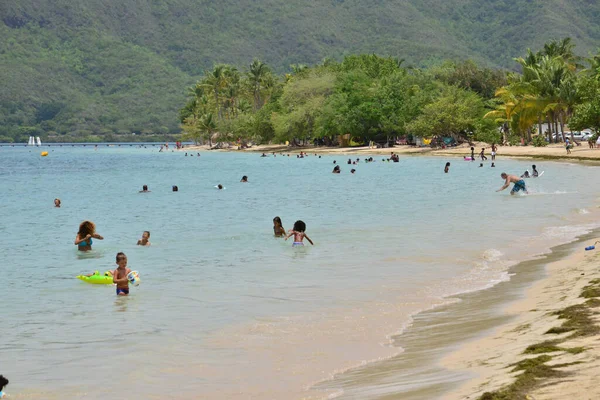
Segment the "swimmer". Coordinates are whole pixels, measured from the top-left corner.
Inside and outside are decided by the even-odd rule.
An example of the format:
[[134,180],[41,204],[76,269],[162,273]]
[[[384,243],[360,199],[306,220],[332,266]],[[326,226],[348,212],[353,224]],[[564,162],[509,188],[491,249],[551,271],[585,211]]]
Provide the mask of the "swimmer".
[[495,167],[495,165],[493,161],[491,164],[491,167]]
[[521,176],[521,178],[529,178],[531,177],[529,172],[527,169]]
[[144,231],[141,239],[138,240],[137,245],[146,246],[150,246],[151,244],[149,241],[150,236],[150,232],[148,231]]
[[140,193],[144,193],[151,192],[148,190],[148,186],[147,185],[143,185],[143,189],[140,191],[138,192]]
[[88,251],[92,250],[92,238],[103,240],[103,237],[96,232],[96,227],[94,223],[86,220],[81,223],[77,234],[75,239],[74,244],[78,246],[78,251]]
[[339,165],[336,165],[333,170],[332,173],[337,174],[341,173],[341,171]]
[[55,208],[60,208],[61,206],[61,200],[59,198],[55,198],[54,201]]
[[511,182],[515,184],[514,185],[510,193],[513,195],[518,192],[522,190],[527,194],[529,193],[526,189],[525,182],[519,177],[513,175],[509,175],[503,172],[501,175],[502,178],[505,179],[505,184],[499,189],[495,192],[499,192],[505,189],[509,186]]
[[354,174],[356,170],[355,169],[351,169],[350,173],[351,171],[351,174]]
[[172,186],[172,190],[173,192],[177,192],[178,190],[178,186],[174,185],[176,186]]
[[534,178],[539,176],[539,174],[536,168],[536,165],[532,165],[532,171],[533,169],[532,175]]
[[450,162],[447,162],[444,169],[444,172],[447,173],[449,172]]
[[479,167],[483,167],[483,163],[480,163]]
[[223,189],[223,185],[222,184],[218,184],[217,187],[220,191],[221,190]]
[[248,177],[244,175],[240,181],[240,182],[247,183],[248,181]]
[[279,216],[277,216],[273,219],[273,223],[274,235],[276,237],[280,237],[285,236],[285,230],[283,226],[282,227],[282,222]]
[[9,384],[9,380],[2,375],[0,375],[0,399],[5,398],[6,396],[6,395],[3,390],[5,389],[3,388]]
[[294,237],[293,247],[300,246],[304,246],[303,241],[304,237],[308,240],[311,245],[315,245],[314,244],[311,239],[307,236],[305,232],[306,228],[306,224],[303,221],[299,220],[295,222],[294,227],[285,237],[285,241],[286,240],[293,235]]
[[116,290],[116,294],[119,296],[127,296],[129,293],[129,280],[127,276],[131,271],[131,269],[127,268],[127,257],[123,252],[119,252],[116,256],[116,263],[119,267],[113,271],[113,283],[117,285]]

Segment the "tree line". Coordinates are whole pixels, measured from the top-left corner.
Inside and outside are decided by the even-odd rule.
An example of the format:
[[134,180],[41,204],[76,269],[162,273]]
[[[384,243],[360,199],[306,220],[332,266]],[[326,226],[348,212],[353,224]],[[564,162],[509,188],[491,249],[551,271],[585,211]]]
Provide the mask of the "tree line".
[[[565,140],[558,132],[564,132],[565,125],[574,130],[591,128],[598,132],[600,125],[600,54],[585,59],[575,55],[573,42],[568,38],[558,41],[550,41],[540,50],[515,59],[517,71],[508,71],[483,67],[472,61],[456,62],[450,61],[425,69],[406,67],[402,59],[372,55],[349,55],[340,62],[328,59],[312,67],[299,64],[290,65],[290,73],[277,76],[269,66],[257,59],[242,70],[232,65],[217,64],[189,89],[187,103],[179,112],[185,138],[211,145],[215,142],[224,143],[288,143],[296,145],[307,143],[337,144],[340,137],[347,137],[347,142],[359,144],[369,142],[388,143],[399,137],[414,138],[451,137],[458,141],[484,141],[490,143],[518,143],[522,141],[542,146],[546,141]],[[544,122],[549,128],[547,132],[540,132]]]

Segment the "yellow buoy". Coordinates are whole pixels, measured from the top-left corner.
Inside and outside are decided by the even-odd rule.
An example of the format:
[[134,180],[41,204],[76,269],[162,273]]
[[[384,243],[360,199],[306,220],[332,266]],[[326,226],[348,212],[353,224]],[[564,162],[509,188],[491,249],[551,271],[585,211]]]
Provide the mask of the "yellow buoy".
[[42,153],[41,151],[41,156],[44,157],[48,155],[48,152],[47,151],[43,151]]

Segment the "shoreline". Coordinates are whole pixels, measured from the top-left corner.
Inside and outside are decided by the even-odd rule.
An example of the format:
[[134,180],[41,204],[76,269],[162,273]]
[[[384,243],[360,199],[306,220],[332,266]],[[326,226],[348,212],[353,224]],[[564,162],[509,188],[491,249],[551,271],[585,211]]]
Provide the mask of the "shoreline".
[[[588,233],[579,235],[570,242],[554,246],[546,253],[520,262],[509,269],[511,279],[497,284],[490,288],[449,297],[454,302],[417,313],[412,317],[413,323],[402,333],[394,337],[394,345],[404,350],[401,354],[380,362],[352,369],[337,375],[332,379],[315,385],[314,389],[343,391],[341,397],[359,398],[366,382],[374,388],[384,384],[391,387],[389,394],[400,396],[405,400],[436,399],[451,399],[470,400],[477,399],[485,392],[495,391],[513,382],[514,375],[507,366],[516,363],[526,356],[520,355],[529,345],[554,338],[543,337],[533,323],[542,317],[547,322],[543,327],[560,325],[555,316],[544,316],[549,312],[548,307],[540,308],[535,314],[530,312],[532,301],[537,299],[540,288],[555,287],[564,280],[579,282],[579,285],[567,285],[564,289],[565,293],[556,309],[578,302],[581,287],[591,280],[600,277],[600,273],[595,273],[592,263],[587,262],[582,276],[580,264],[591,257],[593,252],[584,252],[585,243],[600,240],[600,227]],[[586,356],[590,359],[600,358],[600,344],[593,349],[577,355],[565,354],[579,360]],[[544,296],[545,301],[554,302],[556,297],[553,291]],[[378,382],[387,372],[394,377],[393,381]],[[600,366],[600,361],[595,361],[591,366],[582,366],[588,371]],[[573,263],[577,265],[569,270],[569,278],[565,277],[564,269]],[[569,376],[574,381],[569,385],[576,388],[579,375]],[[596,389],[595,395],[590,398],[600,397],[600,389]],[[552,399],[557,397],[540,397],[536,394],[535,400],[546,398]],[[595,338],[587,338],[586,346]],[[584,379],[589,378],[589,373],[580,377]],[[580,367],[569,367],[576,372]],[[547,393],[557,393],[551,390]]]
[[[270,145],[259,145],[239,150],[235,146],[219,149],[211,148],[207,145],[187,145],[183,149],[170,148],[171,152],[220,152],[243,153],[263,153],[298,154],[302,152],[315,155],[390,155],[392,152],[401,156],[417,156],[458,157],[470,156],[470,146],[466,144],[444,149],[433,149],[429,147],[416,147],[408,145],[400,145],[389,148],[371,148],[367,146],[357,147],[315,147],[311,145],[304,147],[292,147],[284,145]],[[499,160],[507,158],[537,159],[551,161],[583,161],[593,163],[600,162],[600,148],[590,148],[583,144],[574,148],[569,156],[562,144],[550,144],[545,147],[521,146],[498,146],[497,156]],[[161,142],[147,143],[143,142],[135,143],[126,142],[122,143],[114,142],[109,143],[47,143],[33,148],[40,150],[44,147],[91,147],[100,146],[104,147],[139,146],[150,146],[154,147],[161,146]],[[485,148],[486,161],[491,163],[490,144],[481,142],[474,142],[475,154],[480,154],[478,149]],[[16,145],[4,142],[0,147],[30,147],[26,145]],[[478,158],[473,162],[483,162]]]
[[[275,153],[298,154],[302,152],[320,155],[388,155],[392,152],[401,156],[423,156],[456,157],[470,156],[470,146],[465,143],[459,146],[445,149],[434,149],[427,147],[398,146],[389,148],[349,147],[293,147],[282,145],[262,145],[240,150],[234,147],[223,149],[209,149],[207,145],[199,146],[189,146],[178,151],[210,151],[240,153]],[[560,144],[552,144],[545,147],[521,146],[498,146],[497,161],[503,158],[517,158],[568,161],[578,160],[585,161],[600,162],[600,148],[591,149],[583,144],[572,149],[571,155],[567,155],[564,146]],[[487,162],[491,162],[490,145],[486,143],[474,143],[475,153],[480,153],[477,149],[486,148]],[[477,159],[473,162],[482,162]]]
[[[515,371],[514,366],[523,361],[547,357],[543,365],[555,368],[548,376],[542,375],[536,377],[537,382],[530,387],[521,388],[519,394],[538,400],[545,399],[567,398],[590,399],[600,397],[600,390],[595,383],[595,373],[600,365],[600,345],[598,341],[598,326],[592,322],[596,319],[599,291],[596,287],[600,274],[595,266],[600,258],[596,250],[585,251],[583,247],[600,239],[600,230],[596,229],[590,233],[579,238],[574,242],[556,247],[552,250],[558,257],[549,257],[550,263],[542,262],[544,275],[541,279],[536,279],[519,299],[503,307],[502,314],[506,321],[482,336],[459,346],[456,350],[442,358],[441,365],[451,371],[467,372],[474,376],[448,393],[448,398],[465,400],[479,398],[487,392],[487,400],[500,399],[500,393],[513,393],[514,383],[522,372]],[[591,323],[581,327],[584,331],[580,332],[573,330],[564,331],[566,310],[578,309],[584,305],[590,313]]]

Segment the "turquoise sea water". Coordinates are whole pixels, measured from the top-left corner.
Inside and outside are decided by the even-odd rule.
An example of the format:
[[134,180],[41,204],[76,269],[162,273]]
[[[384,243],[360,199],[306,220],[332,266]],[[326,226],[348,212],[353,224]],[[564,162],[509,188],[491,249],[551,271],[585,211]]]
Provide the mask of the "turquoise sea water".
[[[544,177],[528,180],[531,196],[509,196],[509,191],[495,192],[502,184],[501,171],[520,175],[533,162],[496,159],[496,169],[455,158],[407,157],[396,163],[381,162],[382,156],[374,156],[376,162],[349,166],[346,161],[357,156],[262,157],[258,154],[205,153],[191,157],[181,152],[158,153],[157,148],[117,147],[52,147],[47,158],[30,148],[0,148],[0,250],[3,274],[0,372],[11,380],[9,392],[23,399],[107,398],[201,398],[301,399],[309,386],[344,369],[398,353],[387,338],[405,328],[414,313],[442,303],[453,294],[481,289],[508,278],[507,269],[512,264],[595,227],[589,213],[597,209],[598,189],[594,184],[599,167],[535,161]],[[142,283],[126,298],[116,298],[114,287],[89,285],[74,278],[78,274],[115,269],[115,254],[120,251],[127,253],[130,268],[140,272]],[[291,248],[291,242],[273,238],[272,218],[279,215],[288,230],[297,218],[305,221],[314,246]],[[73,243],[80,221],[93,220],[105,241],[95,240],[91,253],[79,253]],[[146,248],[135,245],[144,230],[150,230],[152,246]],[[331,174],[334,159],[343,168],[340,175]],[[55,196],[63,200],[61,209],[52,207]],[[449,174],[442,173],[446,161],[453,162]],[[137,193],[146,183],[152,193]],[[249,176],[249,184],[239,183],[242,174]],[[226,190],[215,189],[220,182]]]

